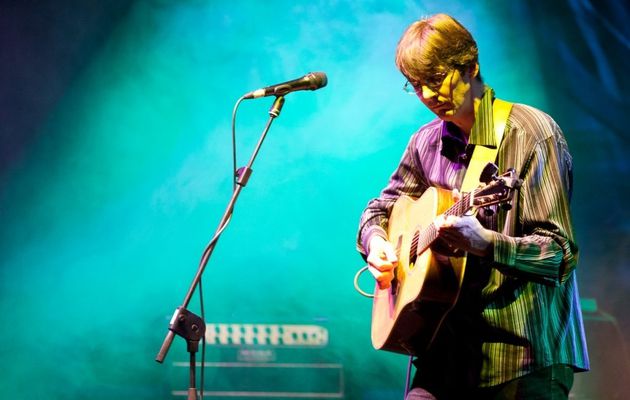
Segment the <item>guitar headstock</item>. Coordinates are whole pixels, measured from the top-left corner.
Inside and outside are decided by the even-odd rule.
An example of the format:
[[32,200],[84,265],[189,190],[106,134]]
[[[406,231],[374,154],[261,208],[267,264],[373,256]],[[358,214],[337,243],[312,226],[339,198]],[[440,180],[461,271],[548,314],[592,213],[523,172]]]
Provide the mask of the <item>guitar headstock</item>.
[[[475,208],[483,208],[497,204],[503,204],[508,209],[511,207],[509,203],[512,199],[516,189],[520,188],[523,182],[517,175],[515,170],[511,168],[501,175],[497,175],[498,168],[490,162],[482,174],[482,177],[487,183],[474,191],[469,195],[473,198],[469,200],[469,204]],[[493,171],[490,176],[487,171]]]

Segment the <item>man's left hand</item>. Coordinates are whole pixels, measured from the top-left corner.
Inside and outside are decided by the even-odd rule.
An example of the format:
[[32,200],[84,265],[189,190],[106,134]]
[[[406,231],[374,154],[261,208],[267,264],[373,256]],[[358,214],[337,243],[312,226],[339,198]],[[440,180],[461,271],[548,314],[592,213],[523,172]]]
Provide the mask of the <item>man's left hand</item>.
[[476,217],[472,216],[466,216],[460,217],[439,215],[434,222],[438,230],[438,237],[444,240],[450,247],[461,249],[472,254],[482,257],[489,255],[493,251],[492,240],[492,235],[491,231],[483,227]]

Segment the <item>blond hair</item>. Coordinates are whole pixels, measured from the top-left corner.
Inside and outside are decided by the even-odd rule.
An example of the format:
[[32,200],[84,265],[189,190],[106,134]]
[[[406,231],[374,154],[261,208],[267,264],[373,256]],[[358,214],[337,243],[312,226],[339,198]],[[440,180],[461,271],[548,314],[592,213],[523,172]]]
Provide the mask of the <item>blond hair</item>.
[[444,14],[437,14],[430,17],[419,20],[411,24],[400,39],[396,51],[396,64],[400,71],[411,82],[421,82],[427,77],[443,69],[456,68],[463,70],[478,62],[478,51],[477,44],[468,30],[451,16]]

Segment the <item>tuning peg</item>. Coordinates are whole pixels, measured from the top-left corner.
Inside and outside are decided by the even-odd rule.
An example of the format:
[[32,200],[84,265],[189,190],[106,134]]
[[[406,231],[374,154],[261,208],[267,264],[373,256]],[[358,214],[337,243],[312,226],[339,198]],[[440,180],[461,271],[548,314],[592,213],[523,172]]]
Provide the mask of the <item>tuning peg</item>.
[[508,211],[512,209],[512,205],[509,203],[505,203],[501,205],[501,207],[504,211]]
[[495,213],[493,209],[489,206],[483,208],[483,215],[486,217],[491,217]]
[[495,178],[498,171],[498,167],[494,164],[490,162],[484,167],[484,168],[480,176],[480,177],[479,181],[487,184],[488,183],[490,182]]

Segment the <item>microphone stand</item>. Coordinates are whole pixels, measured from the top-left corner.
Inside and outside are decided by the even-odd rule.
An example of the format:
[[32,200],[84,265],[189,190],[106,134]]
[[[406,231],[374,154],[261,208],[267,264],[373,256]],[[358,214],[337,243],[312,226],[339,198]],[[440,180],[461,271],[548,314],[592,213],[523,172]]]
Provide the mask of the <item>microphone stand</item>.
[[219,238],[231,217],[236,201],[242,189],[247,183],[252,172],[251,168],[274,119],[279,116],[285,101],[284,96],[277,96],[269,112],[270,117],[253,152],[247,165],[236,170],[236,185],[226,209],[213,238],[204,252],[197,272],[180,307],[176,309],[169,323],[169,330],[157,355],[155,360],[160,363],[164,361],[176,333],[187,341],[187,350],[190,354],[190,374],[188,394],[188,400],[197,400],[196,377],[196,364],[195,357],[200,339],[205,335],[206,326],[202,318],[192,313],[186,309],[201,279],[202,275]]

